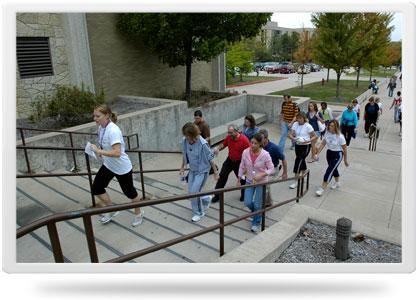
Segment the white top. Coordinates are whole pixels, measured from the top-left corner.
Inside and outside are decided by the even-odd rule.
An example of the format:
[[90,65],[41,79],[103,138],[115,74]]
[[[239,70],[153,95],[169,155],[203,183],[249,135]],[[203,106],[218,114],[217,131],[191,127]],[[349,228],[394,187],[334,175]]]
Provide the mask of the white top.
[[342,151],[342,145],[346,145],[346,141],[343,135],[341,134],[340,133],[338,137],[336,134],[332,134],[328,132],[327,132],[324,137],[324,141],[329,150],[334,151]]
[[99,140],[98,138],[99,145],[103,150],[108,151],[112,150],[112,145],[121,144],[121,157],[114,157],[102,156],[104,163],[105,167],[114,173],[118,175],[122,175],[127,173],[132,170],[132,165],[130,160],[128,156],[125,152],[125,146],[123,136],[118,126],[112,122],[109,122],[105,128],[99,126]]
[[360,104],[357,103],[353,108],[353,110],[357,113],[358,113],[361,107]]
[[294,122],[294,123],[292,126],[292,131],[293,129],[296,135],[296,142],[297,144],[301,144],[305,142],[309,142],[309,143],[306,144],[310,144],[310,137],[310,133],[314,131],[313,127],[307,122],[300,126],[298,122]]
[[380,102],[377,103],[379,107],[379,109],[382,109],[382,103]]

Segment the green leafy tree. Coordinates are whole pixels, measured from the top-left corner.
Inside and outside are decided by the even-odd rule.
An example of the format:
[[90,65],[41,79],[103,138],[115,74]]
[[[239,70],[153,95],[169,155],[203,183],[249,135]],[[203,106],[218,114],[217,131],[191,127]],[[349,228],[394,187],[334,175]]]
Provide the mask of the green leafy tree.
[[316,28],[316,33],[313,43],[313,55],[316,61],[325,66],[334,69],[337,74],[336,96],[339,100],[340,94],[340,78],[345,69],[352,65],[352,58],[359,51],[359,47],[356,47],[354,40],[356,34],[359,29],[356,20],[359,14],[349,13],[317,13],[312,15],[312,22]]
[[253,37],[257,35],[262,27],[271,17],[271,13],[150,13],[125,13],[119,15],[117,25],[118,29],[135,43],[140,41],[161,59],[163,63],[167,64],[171,67],[182,66],[186,66],[186,99],[190,101],[191,95],[191,74],[192,64],[197,61],[204,61],[209,62],[218,55],[223,52],[228,44],[240,41],[245,38]]
[[272,40],[271,45],[271,50],[274,56],[278,57],[281,60],[287,61],[291,61],[294,53],[297,49],[299,45],[299,40],[300,38],[298,32],[292,32],[290,36],[287,32],[283,34],[275,34]]
[[227,68],[234,71],[236,66],[239,69],[240,81],[243,81],[242,75],[250,72],[252,68],[251,62],[254,56],[253,43],[249,41],[243,41],[236,43],[227,48],[227,52],[226,58],[227,64]]
[[309,32],[305,30],[304,29],[300,36],[299,48],[297,50],[294,55],[294,57],[301,65],[302,70],[301,83],[301,87],[303,91],[304,65],[312,60],[312,45],[310,37]]

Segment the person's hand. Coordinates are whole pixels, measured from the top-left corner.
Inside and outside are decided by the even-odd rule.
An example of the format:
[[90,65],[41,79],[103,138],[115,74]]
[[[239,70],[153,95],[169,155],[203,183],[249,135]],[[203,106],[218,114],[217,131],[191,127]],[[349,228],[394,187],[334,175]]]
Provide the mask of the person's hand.
[[214,180],[217,181],[218,181],[220,177],[218,173],[214,173],[213,176]]
[[349,164],[347,160],[345,160],[344,163],[346,167],[349,167]]
[[181,167],[179,173],[180,176],[184,176],[184,167]]
[[263,173],[259,173],[255,175],[253,179],[254,181],[259,182],[262,178],[263,180],[264,175]]
[[95,144],[91,144],[91,150],[96,153],[100,150],[99,149]]
[[213,153],[216,157],[219,153],[219,147],[217,147],[213,150]]
[[240,179],[238,179],[236,185],[238,187],[242,186],[241,185]]

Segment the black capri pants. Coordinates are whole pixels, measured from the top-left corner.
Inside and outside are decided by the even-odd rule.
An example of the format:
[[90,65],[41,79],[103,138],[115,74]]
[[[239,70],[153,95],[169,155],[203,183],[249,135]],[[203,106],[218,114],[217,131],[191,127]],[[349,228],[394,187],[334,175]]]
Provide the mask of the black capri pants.
[[329,183],[331,181],[332,177],[339,177],[338,167],[340,164],[343,158],[343,152],[341,151],[337,151],[327,150],[326,158],[328,163],[328,167],[324,176],[323,182],[327,182]]
[[92,188],[94,195],[100,195],[104,194],[109,183],[114,177],[116,177],[123,192],[129,199],[137,198],[138,194],[133,184],[132,170],[125,174],[119,175],[114,173],[103,165],[102,165],[95,177]]
[[295,152],[296,156],[295,161],[293,172],[297,174],[302,171],[306,170],[307,168],[306,162],[305,160],[309,153],[311,148],[311,144],[304,145],[300,145],[296,144],[295,147]]

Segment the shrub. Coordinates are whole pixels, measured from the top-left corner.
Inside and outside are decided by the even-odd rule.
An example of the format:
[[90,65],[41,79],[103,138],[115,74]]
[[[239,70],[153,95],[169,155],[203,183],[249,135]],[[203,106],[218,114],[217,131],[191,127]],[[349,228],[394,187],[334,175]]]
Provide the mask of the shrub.
[[43,118],[51,117],[57,120],[61,126],[72,126],[91,121],[92,120],[91,115],[95,106],[105,102],[103,89],[97,95],[85,89],[82,84],[81,90],[78,86],[58,86],[54,94],[39,99],[34,105],[35,112],[30,116],[30,119],[35,121]]

